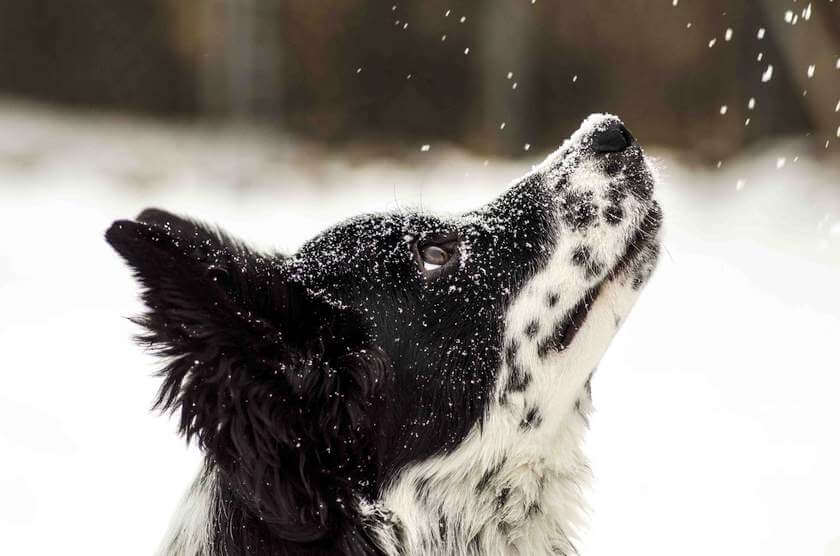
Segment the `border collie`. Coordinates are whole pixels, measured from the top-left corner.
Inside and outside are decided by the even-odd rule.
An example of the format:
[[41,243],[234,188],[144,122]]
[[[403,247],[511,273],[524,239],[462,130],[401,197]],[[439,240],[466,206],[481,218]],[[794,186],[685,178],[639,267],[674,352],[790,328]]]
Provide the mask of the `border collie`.
[[153,208],[112,225],[105,238],[135,271],[148,311],[136,320],[144,330],[141,340],[165,358],[157,407],[180,415],[180,433],[200,446],[206,462],[184,499],[160,550],[165,555],[399,555],[573,555],[585,507],[580,494],[590,474],[581,446],[591,402],[590,380],[600,358],[655,266],[662,213],[652,197],[654,176],[641,148],[616,116],[594,114],[555,152],[489,205],[457,217],[440,217],[423,212],[362,215],[340,223],[306,243],[295,255],[259,254],[219,230]]

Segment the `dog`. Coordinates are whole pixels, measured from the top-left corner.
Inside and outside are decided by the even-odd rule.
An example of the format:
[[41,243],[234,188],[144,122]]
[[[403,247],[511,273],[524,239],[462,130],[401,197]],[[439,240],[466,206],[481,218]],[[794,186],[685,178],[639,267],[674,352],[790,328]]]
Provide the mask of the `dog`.
[[562,146],[489,205],[456,217],[439,217],[422,212],[362,215],[327,229],[291,255],[257,253],[221,231],[157,209],[144,210],[135,220],[116,221],[105,234],[108,242],[124,258],[140,282],[147,311],[136,320],[144,331],[140,339],[166,359],[156,407],[179,414],[180,432],[203,450],[204,465],[185,497],[160,550],[165,555],[438,555],[574,554],[585,507],[581,494],[590,474],[581,446],[591,405],[591,378],[600,358],[650,276],[658,258],[662,210],[653,198],[655,174],[639,144],[615,115],[591,115]]

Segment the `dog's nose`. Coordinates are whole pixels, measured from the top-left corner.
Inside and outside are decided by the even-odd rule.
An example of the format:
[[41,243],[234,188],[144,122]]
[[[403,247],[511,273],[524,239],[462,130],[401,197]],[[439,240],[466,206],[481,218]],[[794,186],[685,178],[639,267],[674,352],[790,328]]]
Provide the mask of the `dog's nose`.
[[595,152],[601,153],[622,151],[629,147],[634,141],[633,137],[623,124],[616,122],[605,129],[598,132],[593,136],[592,143]]

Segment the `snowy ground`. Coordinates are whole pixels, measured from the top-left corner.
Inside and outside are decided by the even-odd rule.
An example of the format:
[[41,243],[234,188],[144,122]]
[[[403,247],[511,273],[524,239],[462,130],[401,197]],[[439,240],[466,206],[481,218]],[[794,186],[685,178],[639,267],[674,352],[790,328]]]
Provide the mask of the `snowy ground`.
[[[152,204],[224,224],[230,231],[261,246],[290,250],[331,222],[356,213],[411,205],[454,212],[488,201],[528,167],[527,163],[479,159],[437,146],[401,161],[355,161],[272,137],[231,129],[166,127],[134,120],[95,119],[3,102],[0,106],[0,345],[2,349],[0,415],[0,551],[5,554],[151,554],[176,503],[197,468],[198,456],[173,434],[174,423],[147,412],[158,383],[150,376],[154,362],[129,341],[135,328],[123,318],[139,311],[134,282],[101,237],[109,222]],[[581,552],[590,555],[635,554],[840,555],[840,361],[837,350],[840,328],[840,167],[797,156],[795,146],[782,145],[731,161],[714,172],[690,170],[663,154],[661,198],[668,218],[667,250],[660,269],[600,367],[593,389],[597,409],[588,443],[596,478],[590,533]],[[779,156],[786,156],[786,166],[776,169]],[[558,141],[571,130],[558,130]]]

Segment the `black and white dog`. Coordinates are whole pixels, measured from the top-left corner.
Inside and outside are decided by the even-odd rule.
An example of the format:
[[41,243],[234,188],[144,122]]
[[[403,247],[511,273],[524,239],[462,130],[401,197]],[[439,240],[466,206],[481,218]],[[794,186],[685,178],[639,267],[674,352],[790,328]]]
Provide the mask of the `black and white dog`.
[[594,114],[554,153],[488,206],[452,219],[417,213],[363,215],[339,224],[305,244],[295,256],[258,254],[219,231],[159,210],[146,210],[134,220],[114,222],[106,238],[135,271],[149,312],[137,320],[147,333],[141,338],[166,358],[157,406],[180,413],[180,431],[204,450],[206,464],[188,492],[160,551],[166,555],[575,554],[574,540],[585,508],[580,493],[588,478],[588,466],[580,446],[590,406],[590,378],[603,353],[657,262],[661,210],[652,198],[654,177],[641,148],[616,117]]

